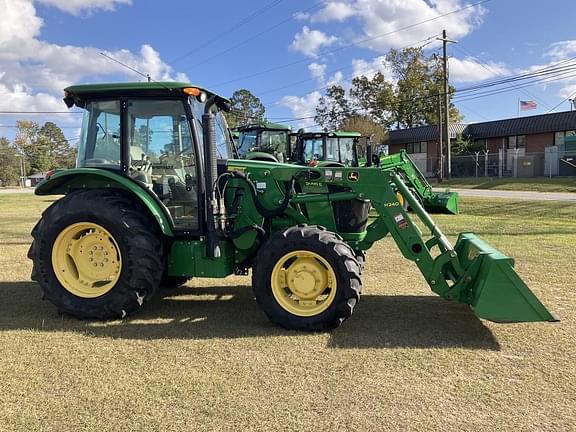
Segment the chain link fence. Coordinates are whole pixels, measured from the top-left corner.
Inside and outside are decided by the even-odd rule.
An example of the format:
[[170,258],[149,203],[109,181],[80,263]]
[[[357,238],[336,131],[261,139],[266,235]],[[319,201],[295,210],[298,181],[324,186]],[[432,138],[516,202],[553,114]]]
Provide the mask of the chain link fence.
[[[451,156],[451,176],[456,178],[473,177],[541,177],[576,176],[576,151],[568,150],[563,145],[547,147],[544,152],[527,152],[523,149],[501,149],[497,152],[478,152]],[[428,157],[424,154],[412,154],[411,157],[420,170],[428,177],[438,177],[440,170],[440,161],[438,157]],[[443,159],[445,176],[447,171],[446,157]]]

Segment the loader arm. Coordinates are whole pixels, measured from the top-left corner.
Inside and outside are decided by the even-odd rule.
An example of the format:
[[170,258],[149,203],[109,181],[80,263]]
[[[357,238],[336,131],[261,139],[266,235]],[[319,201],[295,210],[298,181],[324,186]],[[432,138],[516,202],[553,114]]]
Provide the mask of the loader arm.
[[380,158],[380,168],[386,170],[393,169],[397,169],[404,181],[418,198],[428,212],[433,213],[459,214],[458,201],[458,193],[446,191],[444,192],[434,192],[432,187],[425,177],[405,151],[399,153],[389,155]]
[[[357,245],[361,249],[368,249],[376,241],[390,233],[405,258],[415,262],[432,290],[443,298],[470,305],[479,317],[498,322],[541,321],[557,321],[556,317],[548,311],[517,274],[514,269],[514,261],[471,233],[461,233],[454,247],[412,193],[396,169],[381,169],[376,177],[382,176],[390,181],[365,181],[352,188],[359,196],[369,199],[379,215],[367,228],[367,236]],[[390,184],[394,185],[405,198],[413,209],[413,214],[408,213],[398,202]],[[429,231],[427,240],[412,218],[418,218]]]

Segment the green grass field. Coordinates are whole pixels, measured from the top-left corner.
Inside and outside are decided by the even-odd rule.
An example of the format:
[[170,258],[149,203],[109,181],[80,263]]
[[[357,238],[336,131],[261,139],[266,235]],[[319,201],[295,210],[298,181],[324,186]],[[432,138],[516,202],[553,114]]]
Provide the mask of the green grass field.
[[542,177],[534,178],[454,178],[451,180],[440,183],[434,183],[434,187],[450,187],[455,188],[486,189],[521,191],[552,192],[567,192],[576,193],[576,177],[556,177],[552,178]]
[[194,279],[184,288],[164,293],[127,320],[108,322],[78,321],[58,314],[52,305],[42,301],[38,286],[29,280],[31,265],[26,255],[31,240],[29,233],[50,198],[0,194],[0,431],[114,431],[125,430],[186,431],[291,430],[295,431],[342,430],[373,431],[576,431],[576,296],[575,291],[576,205],[567,203],[462,199],[461,216],[438,216],[434,218],[453,241],[459,231],[474,231],[516,260],[519,273],[543,301],[563,319],[559,323],[502,324],[480,321],[466,306],[450,303],[432,294],[414,265],[403,259],[389,238],[370,250],[364,279],[364,294],[351,319],[333,333],[311,334],[284,331],[271,325],[253,300],[249,277],[230,277],[223,280]]

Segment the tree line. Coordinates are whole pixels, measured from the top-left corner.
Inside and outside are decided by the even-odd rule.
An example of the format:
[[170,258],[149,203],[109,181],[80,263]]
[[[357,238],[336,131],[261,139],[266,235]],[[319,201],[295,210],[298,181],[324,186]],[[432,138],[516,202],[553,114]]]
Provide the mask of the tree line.
[[[390,129],[410,128],[427,125],[438,124],[439,105],[443,92],[443,72],[441,63],[435,54],[426,55],[422,48],[407,48],[400,50],[391,49],[383,59],[388,73],[376,72],[371,77],[359,76],[353,79],[347,88],[340,84],[328,86],[316,107],[310,107],[317,125],[324,130],[339,130],[356,131],[368,136],[373,136],[374,143],[382,143]],[[265,109],[259,98],[253,95],[249,90],[243,89],[235,91],[231,99],[232,111],[226,115],[231,128],[265,120]],[[459,122],[463,118],[452,102],[454,88],[449,85],[449,117],[451,122]]]
[[55,168],[70,168],[74,166],[76,158],[76,148],[70,145],[60,128],[54,122],[45,122],[41,127],[37,122],[21,120],[17,122],[17,131],[12,141],[5,137],[0,137],[0,182],[2,186],[18,184],[21,176],[27,176],[48,171]]
[[[426,56],[421,48],[408,48],[401,50],[392,49],[385,57],[385,63],[390,73],[387,78],[382,72],[376,72],[371,78],[360,76],[353,79],[348,90],[339,84],[328,87],[325,95],[321,97],[315,111],[315,121],[326,130],[354,130],[367,135],[374,135],[375,142],[381,142],[388,130],[410,128],[427,125],[438,124],[439,101],[443,91],[443,74],[441,64],[435,55]],[[452,102],[453,87],[449,86],[449,114],[451,122],[458,122],[463,118]]]

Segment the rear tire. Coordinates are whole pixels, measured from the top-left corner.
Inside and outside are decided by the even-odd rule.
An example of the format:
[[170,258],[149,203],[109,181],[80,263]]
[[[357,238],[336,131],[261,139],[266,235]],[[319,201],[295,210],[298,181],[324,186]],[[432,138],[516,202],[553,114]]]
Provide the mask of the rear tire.
[[127,192],[111,189],[96,189],[73,192],[48,207],[32,232],[33,240],[28,256],[33,262],[32,279],[38,282],[46,299],[53,303],[60,311],[80,318],[103,319],[123,318],[141,307],[144,301],[149,300],[157,290],[163,270],[163,242],[156,222],[148,214],[146,209]]
[[299,225],[275,234],[259,251],[253,271],[253,288],[257,302],[272,322],[288,329],[311,331],[323,331],[336,328],[351,315],[360,297],[361,288],[360,269],[353,250],[337,235],[317,226]]

